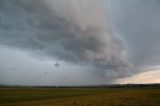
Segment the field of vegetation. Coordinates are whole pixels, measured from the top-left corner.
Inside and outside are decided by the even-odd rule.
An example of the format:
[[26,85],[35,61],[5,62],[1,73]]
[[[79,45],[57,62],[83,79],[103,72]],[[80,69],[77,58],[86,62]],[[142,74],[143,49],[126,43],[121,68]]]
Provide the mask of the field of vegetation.
[[0,88],[0,106],[160,106],[160,89],[156,88]]

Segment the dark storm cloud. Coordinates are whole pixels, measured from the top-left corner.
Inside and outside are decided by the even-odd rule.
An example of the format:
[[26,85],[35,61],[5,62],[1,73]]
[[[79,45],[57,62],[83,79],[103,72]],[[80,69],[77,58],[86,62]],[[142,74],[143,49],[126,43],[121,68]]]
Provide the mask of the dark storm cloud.
[[41,55],[38,58],[46,57],[52,59],[62,60],[74,64],[85,65],[91,65],[101,73],[106,73],[110,80],[120,77],[125,76],[127,69],[128,71],[129,64],[126,60],[126,52],[123,45],[122,41],[115,37],[111,32],[109,24],[110,24],[109,16],[107,15],[108,11],[106,11],[103,0],[55,0],[11,0],[0,0],[0,45],[7,45],[7,47],[18,49],[22,50],[28,53],[32,53],[35,55]]
[[118,33],[122,35],[126,42],[128,46],[128,49],[130,52],[131,59],[135,66],[154,65],[160,64],[160,50],[159,46],[160,44],[159,40],[160,40],[160,14],[160,4],[159,0],[112,0],[114,1],[110,1],[111,5],[112,15],[113,17],[114,27],[117,31]]

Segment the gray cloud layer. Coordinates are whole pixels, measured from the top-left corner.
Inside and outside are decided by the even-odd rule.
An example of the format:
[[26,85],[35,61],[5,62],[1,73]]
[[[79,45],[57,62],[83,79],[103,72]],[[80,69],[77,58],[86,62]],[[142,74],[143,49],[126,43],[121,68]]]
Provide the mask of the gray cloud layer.
[[159,14],[160,8],[160,4],[159,0],[114,0],[109,2],[111,2],[113,20],[114,24],[114,28],[116,29],[118,33],[122,35],[128,45],[128,48],[130,52],[130,57],[132,61],[135,65],[136,67],[139,66],[158,65],[160,62],[160,48],[159,50],[160,41],[159,43],[160,37],[160,20],[159,22],[160,16],[160,12]]
[[109,16],[107,16],[107,12],[105,9],[103,0],[56,0],[20,0],[0,0],[0,44],[5,45],[31,53],[45,57],[50,58],[61,60],[68,62],[80,64],[91,65],[97,69],[101,73],[106,73],[107,78],[112,79],[121,77],[125,75],[128,68],[129,64],[126,60],[126,53],[124,49],[123,43],[112,34],[110,29],[109,22]]

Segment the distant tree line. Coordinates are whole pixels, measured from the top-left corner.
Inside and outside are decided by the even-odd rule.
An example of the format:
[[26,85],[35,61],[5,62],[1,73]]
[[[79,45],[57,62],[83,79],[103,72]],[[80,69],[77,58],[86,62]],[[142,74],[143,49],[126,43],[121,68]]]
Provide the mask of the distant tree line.
[[0,88],[160,88],[160,84],[120,84],[106,85],[107,84],[101,85],[91,85],[77,86],[28,86],[14,85],[6,85],[0,84]]

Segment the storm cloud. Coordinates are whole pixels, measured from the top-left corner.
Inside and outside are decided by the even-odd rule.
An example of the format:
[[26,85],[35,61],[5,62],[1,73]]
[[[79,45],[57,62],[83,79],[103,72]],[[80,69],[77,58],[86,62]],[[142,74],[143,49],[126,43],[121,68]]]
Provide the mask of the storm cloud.
[[[28,55],[25,57],[36,59],[38,61],[30,60],[33,65],[25,64],[25,62],[19,66],[18,63],[12,67],[16,70],[15,73],[18,73],[23,76],[20,72],[24,72],[24,70],[41,70],[40,72],[44,71],[47,74],[49,70],[46,65],[50,64],[45,61],[53,61],[54,70],[55,68],[58,69],[55,65],[56,63],[63,72],[67,74],[71,67],[77,66],[79,68],[74,71],[78,70],[81,74],[86,72],[79,70],[86,70],[91,76],[97,76],[97,81],[91,80],[94,77],[88,77],[88,82],[98,82],[103,83],[110,82],[114,79],[123,77],[128,74],[131,63],[127,61],[127,52],[125,49],[124,42],[116,36],[114,32],[111,28],[110,18],[110,14],[105,4],[107,2],[104,0],[33,0],[1,0],[0,3],[0,50],[4,52],[7,49],[8,52],[0,55],[3,55],[3,59],[7,60],[5,67],[3,65],[0,70],[6,70],[6,67],[11,67],[9,66],[10,61],[7,55],[18,52],[17,54],[21,54],[21,51]],[[44,61],[44,68],[34,67],[34,63],[36,66],[40,61]],[[13,60],[17,62],[15,58],[22,58],[21,61],[30,61],[26,58],[23,58],[19,55],[13,55],[15,56]],[[64,68],[62,63],[67,64],[71,64],[70,67]],[[33,69],[25,68],[16,68],[24,66],[29,67],[33,67]],[[34,76],[39,71],[33,72],[32,75],[34,81]],[[1,81],[5,80],[6,82],[7,79],[1,76]],[[1,58],[1,63],[5,64],[4,62]],[[127,30],[129,35],[129,27]],[[70,76],[74,76],[73,72]],[[51,76],[47,78],[52,79]],[[5,73],[6,76],[9,75]],[[73,84],[77,82],[71,83]]]

